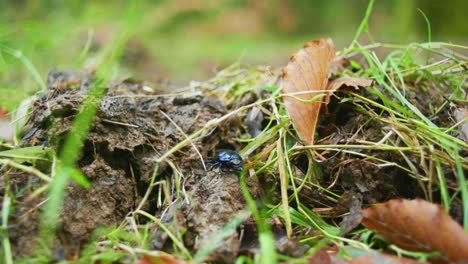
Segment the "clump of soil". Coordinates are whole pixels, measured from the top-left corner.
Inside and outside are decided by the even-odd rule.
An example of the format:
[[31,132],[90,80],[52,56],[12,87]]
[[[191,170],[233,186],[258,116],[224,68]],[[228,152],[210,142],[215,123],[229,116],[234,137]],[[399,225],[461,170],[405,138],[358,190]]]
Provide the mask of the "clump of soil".
[[[214,235],[219,233],[225,225],[231,221],[240,211],[246,207],[245,201],[239,185],[239,178],[234,174],[220,176],[217,172],[210,172],[194,183],[189,192],[193,200],[189,203],[184,203],[181,207],[181,214],[178,214],[178,223],[183,222],[188,229],[187,234],[184,238],[184,244],[189,247],[198,250],[213,243]],[[220,261],[226,263],[234,263],[240,248],[240,238],[238,232],[232,232],[217,245],[217,251],[210,255],[212,260]],[[153,249],[163,249],[154,243],[153,242]],[[165,251],[171,251],[166,246]]]
[[[138,206],[147,190],[158,158],[189,135],[203,127],[207,122],[223,115],[226,111],[221,101],[206,96],[200,92],[178,95],[156,95],[149,93],[142,83],[127,81],[110,86],[101,103],[100,109],[86,138],[78,165],[93,186],[88,190],[74,183],[68,187],[60,219],[61,223],[55,254],[58,258],[65,253],[68,258],[75,258],[95,227],[116,225],[122,222],[128,214]],[[236,174],[230,173],[221,178],[216,172],[208,173],[204,170],[199,156],[190,144],[169,157],[168,161],[160,164],[156,176],[156,182],[179,172],[184,179],[184,187],[193,200],[189,203],[184,201],[179,207],[182,221],[190,231],[186,241],[189,248],[198,249],[203,242],[229,222],[232,216],[245,206]],[[93,82],[93,75],[68,72],[50,72],[48,79],[48,92],[35,101],[21,145],[26,146],[42,145],[53,148],[59,152],[65,137],[71,128],[73,120]],[[32,253],[36,246],[40,209],[45,200],[43,195],[31,199],[29,195],[41,185],[36,178],[26,173],[11,169],[8,174],[15,177],[11,189],[16,191],[19,207],[11,216],[11,226],[9,232],[15,255],[20,256]],[[201,140],[192,142],[204,158],[209,156],[228,135],[235,133],[236,127],[228,120],[215,128]],[[157,195],[156,187],[141,208],[152,215],[161,211],[157,204]],[[230,239],[220,250],[225,254],[235,256],[239,248],[238,239]],[[177,172],[168,163],[176,164]]]

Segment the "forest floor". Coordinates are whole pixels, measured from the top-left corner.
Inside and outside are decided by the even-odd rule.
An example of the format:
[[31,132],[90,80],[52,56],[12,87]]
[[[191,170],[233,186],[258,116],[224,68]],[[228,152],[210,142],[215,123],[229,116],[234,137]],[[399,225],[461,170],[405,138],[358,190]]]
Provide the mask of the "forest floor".
[[[423,200],[443,206],[434,208],[450,215],[442,224],[452,225],[451,220],[467,228],[468,194],[465,172],[468,167],[467,157],[466,58],[463,54],[468,48],[446,43],[422,43],[403,46],[378,44],[364,47],[356,44],[338,54],[339,65],[327,79],[332,80],[355,77],[371,80],[373,84],[358,89],[342,87],[330,96],[328,104],[321,109],[312,145],[305,143],[286,109],[281,81],[284,76],[280,70],[237,63],[221,71],[213,79],[194,83],[173,93],[155,90],[143,82],[128,80],[116,83],[105,83],[98,73],[63,71],[51,71],[47,78],[47,91],[37,94],[29,103],[30,111],[16,145],[2,142],[0,156],[0,194],[2,198],[2,259],[44,263],[66,260],[79,263],[166,263],[203,262],[240,263],[284,261],[294,263],[312,263],[350,261],[362,256],[384,258],[396,255],[427,261],[459,261],[460,257],[431,244],[430,237],[420,237],[400,227],[404,225],[444,231],[435,217],[428,224],[417,209],[427,206]],[[389,219],[378,221],[421,247],[412,249],[371,227],[368,212],[362,209],[397,198],[404,198],[402,207],[389,213]],[[243,171],[211,168],[217,152],[223,149],[235,150],[243,159]],[[408,258],[395,258],[396,263],[410,263]],[[413,209],[422,216],[406,216]],[[404,217],[405,223],[394,223]],[[406,204],[411,199],[417,206]]]

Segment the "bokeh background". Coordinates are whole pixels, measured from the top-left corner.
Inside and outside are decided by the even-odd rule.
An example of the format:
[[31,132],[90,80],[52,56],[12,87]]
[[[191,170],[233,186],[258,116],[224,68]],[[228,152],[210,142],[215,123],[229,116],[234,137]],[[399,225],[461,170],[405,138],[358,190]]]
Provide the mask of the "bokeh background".
[[[272,0],[268,1],[246,0],[231,0],[209,1],[200,0],[158,1],[68,1],[2,0],[0,4],[0,94],[0,104],[10,110],[16,103],[38,90],[38,76],[44,80],[49,69],[71,69],[76,70],[91,69],[101,63],[103,51],[115,44],[120,35],[126,34],[125,46],[113,75],[120,79],[131,77],[155,83],[169,82],[182,86],[192,80],[203,80],[212,76],[218,70],[238,61],[245,63],[282,66],[292,54],[308,40],[321,37],[331,37],[339,50],[349,45],[365,13],[369,2],[365,0]],[[430,22],[432,41],[446,41],[464,44],[468,35],[466,13],[468,1],[464,0],[376,0],[370,19],[369,31],[372,37],[360,40],[365,43],[371,41],[402,44],[418,41],[427,41],[429,37],[425,15]]]

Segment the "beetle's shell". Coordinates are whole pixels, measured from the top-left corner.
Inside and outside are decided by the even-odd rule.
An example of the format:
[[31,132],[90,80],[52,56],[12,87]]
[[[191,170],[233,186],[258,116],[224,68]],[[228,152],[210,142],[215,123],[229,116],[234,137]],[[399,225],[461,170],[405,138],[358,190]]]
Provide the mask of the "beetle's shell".
[[[233,160],[238,160],[241,162],[242,162],[242,158],[241,157],[237,152],[230,150],[224,150],[224,149],[217,152],[216,157],[219,161],[224,162],[230,162]],[[240,164],[239,162],[238,164]]]
[[236,152],[232,150],[224,149],[222,149],[217,152],[215,156],[215,159],[221,163],[220,166],[228,169],[232,169],[237,171],[241,171],[242,169],[242,165],[241,165],[243,161],[242,157]]

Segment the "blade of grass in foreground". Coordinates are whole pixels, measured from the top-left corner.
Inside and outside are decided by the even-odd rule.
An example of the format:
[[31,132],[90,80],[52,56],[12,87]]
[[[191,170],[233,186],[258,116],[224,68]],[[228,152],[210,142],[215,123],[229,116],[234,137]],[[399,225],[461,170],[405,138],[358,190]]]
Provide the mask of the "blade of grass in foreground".
[[128,13],[124,22],[122,33],[118,35],[103,57],[103,64],[99,66],[97,74],[98,80],[88,92],[79,113],[75,117],[71,130],[68,134],[59,157],[60,162],[57,167],[57,171],[48,194],[48,200],[45,205],[41,218],[40,229],[40,236],[46,249],[50,249],[53,244],[56,227],[59,219],[59,212],[64,200],[65,194],[65,189],[69,179],[71,178],[82,185],[89,187],[89,183],[83,174],[75,167],[80,155],[82,145],[91,126],[94,118],[100,105],[100,101],[106,91],[102,81],[108,79],[111,75],[112,71],[118,66],[118,61],[130,36],[131,30],[135,27],[139,13],[134,3],[131,3],[127,9]]
[[[4,198],[3,196],[2,211],[2,225],[1,229],[2,233],[6,233],[7,232],[8,222],[8,218],[10,209],[11,201],[10,197],[8,196],[8,192],[6,192]],[[5,263],[8,264],[13,264],[13,259],[11,251],[11,246],[10,241],[7,235],[2,235],[3,237],[2,241],[4,254]]]
[[241,188],[248,207],[252,214],[257,226],[261,252],[260,260],[259,263],[270,264],[277,263],[277,256],[275,246],[275,242],[269,223],[267,222],[269,218],[266,218],[260,211],[257,207],[255,202],[253,198],[249,192],[247,185],[245,181],[245,173],[241,177],[240,182]]
[[371,15],[374,3],[374,0],[370,0],[366,10],[365,15],[359,26],[359,27],[350,46],[348,49],[352,49],[353,48],[355,43],[357,43],[358,40],[363,31],[364,32],[368,33],[368,36],[370,36],[369,33],[368,24],[370,16]]
[[73,174],[75,179],[89,187],[89,183],[81,172],[75,169],[75,164],[78,159],[83,142],[86,137],[99,106],[100,99],[104,94],[106,90],[103,86],[98,84],[91,90],[90,90],[81,110],[76,117],[74,124],[64,144],[60,158],[61,163],[55,176],[48,195],[48,200],[45,205],[43,214],[41,219],[40,236],[44,241],[46,246],[50,248],[53,242],[53,236],[59,216],[59,208],[61,208],[65,194],[65,188],[69,179]]
[[37,70],[31,62],[20,50],[16,50],[6,46],[2,45],[1,47],[0,45],[0,52],[2,51],[16,58],[21,61],[31,74],[34,80],[36,81],[40,88],[43,92],[47,91],[47,87],[45,83],[42,79],[41,76]]

